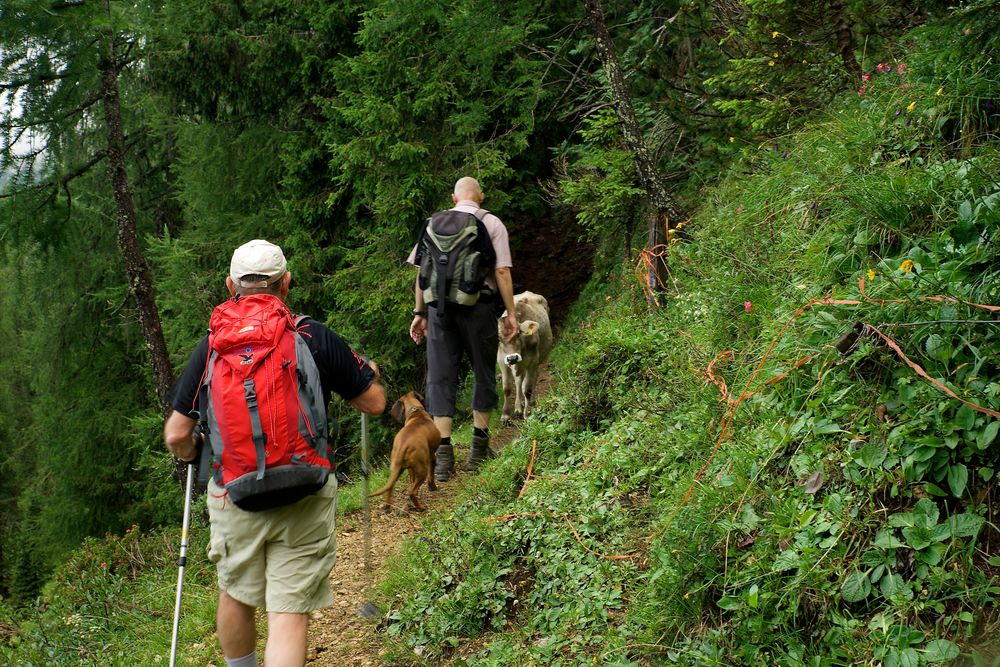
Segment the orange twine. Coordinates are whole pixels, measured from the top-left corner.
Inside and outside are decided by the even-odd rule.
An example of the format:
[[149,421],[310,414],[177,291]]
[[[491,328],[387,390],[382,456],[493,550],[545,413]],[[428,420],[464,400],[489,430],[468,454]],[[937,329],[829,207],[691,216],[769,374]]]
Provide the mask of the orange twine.
[[660,305],[659,301],[651,283],[650,277],[654,271],[654,262],[666,255],[669,247],[665,244],[658,244],[650,248],[645,248],[641,250],[636,264],[635,271],[637,279],[642,287],[645,297],[656,305]]

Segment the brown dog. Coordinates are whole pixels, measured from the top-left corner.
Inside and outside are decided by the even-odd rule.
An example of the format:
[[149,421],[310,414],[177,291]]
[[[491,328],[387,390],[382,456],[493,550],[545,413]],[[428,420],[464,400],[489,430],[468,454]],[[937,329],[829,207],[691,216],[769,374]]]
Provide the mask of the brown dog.
[[385,493],[384,509],[387,513],[391,511],[393,489],[404,469],[409,470],[409,497],[412,505],[418,512],[426,509],[419,501],[418,495],[421,484],[426,480],[430,491],[437,491],[433,474],[436,460],[436,453],[441,437],[439,432],[432,419],[422,406],[423,397],[416,392],[409,392],[398,400],[391,408],[391,414],[396,421],[404,424],[395,437],[390,458],[390,474],[386,485],[378,491],[371,493],[370,498]]

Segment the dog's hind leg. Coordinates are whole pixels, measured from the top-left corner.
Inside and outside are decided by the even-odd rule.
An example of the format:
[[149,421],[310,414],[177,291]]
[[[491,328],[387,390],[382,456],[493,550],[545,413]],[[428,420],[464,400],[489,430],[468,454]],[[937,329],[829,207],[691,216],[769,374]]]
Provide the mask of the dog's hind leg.
[[392,508],[392,497],[393,489],[402,471],[398,464],[390,462],[390,473],[386,484],[379,490],[369,494],[369,498],[384,494],[383,513],[390,513]]
[[419,494],[420,488],[424,481],[430,474],[432,469],[428,469],[420,464],[415,464],[409,471],[410,478],[409,493],[409,497],[413,508],[421,512],[425,511],[426,507],[422,506],[419,500]]
[[435,479],[434,472],[436,465],[436,454],[431,454],[429,465],[427,472],[426,479],[429,491],[434,492],[438,490]]

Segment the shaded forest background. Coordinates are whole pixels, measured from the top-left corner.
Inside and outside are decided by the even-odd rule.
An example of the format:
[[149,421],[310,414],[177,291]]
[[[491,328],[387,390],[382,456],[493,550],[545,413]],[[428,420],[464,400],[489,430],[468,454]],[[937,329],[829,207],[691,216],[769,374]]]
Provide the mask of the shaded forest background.
[[[683,210],[745,147],[774,144],[838,93],[863,86],[878,62],[896,68],[897,36],[935,15],[991,11],[988,3],[889,2],[748,0],[663,2],[412,1],[243,0],[5,1],[0,9],[0,106],[3,147],[0,201],[0,371],[0,596],[16,605],[33,600],[50,573],[87,536],[176,522],[177,484],[159,435],[169,387],[224,293],[223,281],[232,249],[249,238],[269,238],[284,247],[294,278],[293,307],[322,319],[382,364],[390,396],[422,383],[421,352],[406,341],[412,273],[402,264],[421,219],[447,202],[453,180],[469,173],[484,183],[488,207],[506,220],[518,258],[541,257],[541,264],[581,285],[593,270],[645,246],[663,194]],[[515,270],[517,288],[533,287],[568,308],[574,290],[551,295],[547,276]],[[535,230],[558,223],[563,233],[540,243]],[[351,415],[341,413],[342,442],[353,442]],[[614,49],[599,48],[602,26]],[[643,150],[655,172],[643,171]]]

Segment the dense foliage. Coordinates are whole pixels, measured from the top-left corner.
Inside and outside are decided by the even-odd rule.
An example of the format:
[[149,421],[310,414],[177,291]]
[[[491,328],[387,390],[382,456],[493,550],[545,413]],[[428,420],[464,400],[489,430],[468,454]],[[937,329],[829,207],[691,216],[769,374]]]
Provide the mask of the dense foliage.
[[[488,207],[508,222],[517,258],[529,256],[540,220],[556,220],[562,235],[596,244],[594,272],[556,353],[557,387],[466,503],[413,545],[386,585],[397,660],[460,658],[472,664],[757,664],[851,664],[871,657],[888,665],[944,662],[995,633],[997,420],[942,393],[903,362],[876,329],[963,400],[1000,411],[997,332],[989,314],[966,303],[997,304],[996,235],[1000,220],[997,14],[988,1],[967,4],[751,1],[603,2],[646,143],[664,180],[695,216],[668,255],[673,288],[660,309],[650,310],[633,272],[648,201],[621,133],[580,2],[217,0],[65,1],[9,0],[0,5],[0,97],[4,147],[0,180],[0,384],[0,654],[15,664],[70,664],[164,654],[164,636],[136,636],[172,603],[170,550],[181,498],[159,435],[162,419],[149,356],[115,231],[101,75],[116,57],[129,181],[172,367],[181,368],[218,300],[232,247],[261,236],[284,246],[293,276],[292,306],[326,320],[354,346],[380,361],[390,396],[422,383],[422,353],[406,339],[413,274],[402,264],[421,218],[446,203],[452,181],[468,172],[485,183]],[[207,662],[212,653],[210,596],[194,597],[192,639]],[[546,293],[547,272],[574,258],[549,258],[533,272],[515,269],[516,287]],[[334,401],[345,444],[354,440],[352,416]],[[373,442],[389,441],[389,422],[374,424]],[[111,601],[126,596],[136,604],[112,613]],[[524,480],[529,460],[542,479]]]
[[976,13],[912,32],[904,68],[895,66],[797,133],[744,150],[731,178],[703,193],[708,199],[692,223],[691,240],[669,252],[677,290],[668,306],[648,313],[631,271],[614,272],[592,286],[575,311],[577,327],[559,344],[557,388],[465,504],[435,521],[383,586],[391,611],[388,633],[407,642],[395,655],[404,664],[413,650],[434,662],[461,656],[462,664],[640,664],[929,665],[947,663],[964,654],[975,664],[991,664],[1000,625],[996,518],[997,412],[1000,407],[995,313],[972,304],[998,304],[996,235],[1000,228],[995,71],[987,64],[994,54],[996,17]]

